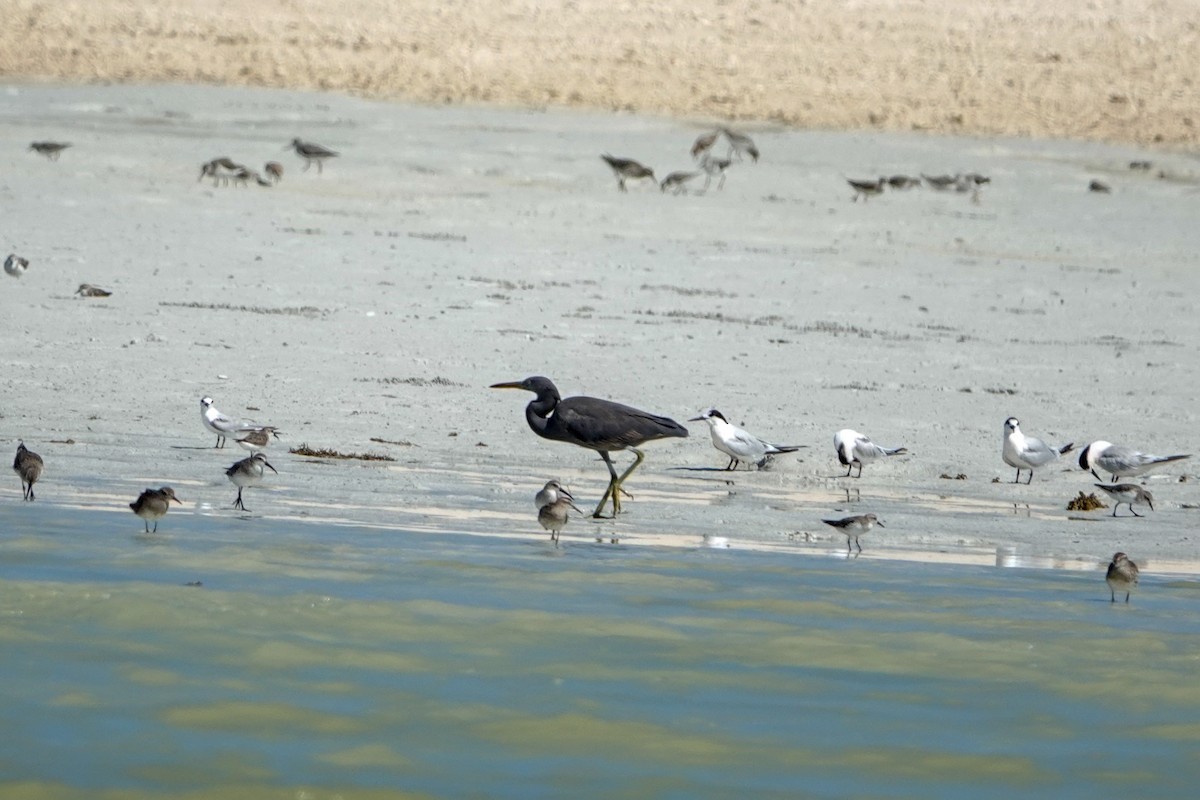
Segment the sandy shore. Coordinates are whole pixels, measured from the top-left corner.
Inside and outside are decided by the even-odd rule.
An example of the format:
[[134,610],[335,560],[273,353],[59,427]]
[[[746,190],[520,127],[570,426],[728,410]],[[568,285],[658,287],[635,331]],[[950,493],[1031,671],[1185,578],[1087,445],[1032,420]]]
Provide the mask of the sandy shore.
[[[288,519],[540,539],[531,500],[541,482],[560,476],[589,509],[605,486],[604,466],[587,451],[538,439],[524,425],[524,393],[486,390],[491,383],[545,373],[567,394],[596,394],[685,420],[710,404],[765,438],[810,446],[763,472],[728,473],[700,423],[690,439],[653,443],[618,522],[572,521],[563,537],[845,553],[821,518],[875,510],[889,527],[864,539],[867,554],[1088,567],[1123,548],[1151,570],[1194,571],[1198,561],[1196,460],[1147,479],[1157,502],[1145,520],[1066,512],[1065,503],[1094,482],[1068,458],[1019,487],[999,456],[1003,420],[1015,414],[1029,434],[1081,444],[1100,437],[1157,452],[1195,452],[1197,373],[1197,165],[1191,159],[1099,144],[785,131],[756,134],[762,161],[732,165],[725,190],[674,197],[644,185],[619,195],[599,152],[638,157],[663,172],[687,167],[694,126],[631,115],[410,107],[327,94],[177,87],[10,87],[0,93],[5,247],[32,261],[22,279],[0,276],[8,334],[0,340],[0,442],[26,441],[48,464],[38,503],[65,503],[128,515],[131,535],[142,526],[124,507],[144,486],[170,483],[187,502],[180,513],[229,514],[235,492],[222,473],[243,451],[218,449],[200,424],[199,398],[210,394],[223,411],[281,427],[285,444],[389,455],[394,462],[304,460],[273,446],[271,488],[253,491],[255,513]],[[844,176],[969,170],[992,176],[981,197],[916,190],[853,203]],[[847,480],[833,457],[832,432],[848,425],[911,452]],[[200,162],[222,154],[254,166],[280,159],[287,171],[277,188],[219,188],[197,180]],[[320,177],[282,147],[299,135],[341,152]],[[28,151],[28,142],[49,137],[74,143],[56,163]],[[0,485],[0,517],[21,498],[13,475]],[[84,280],[114,290],[110,299],[72,297]],[[1092,178],[1111,184],[1111,195],[1086,191]],[[1155,161],[1149,173],[1127,168],[1144,157]]]
[[865,0],[835,3],[714,0],[673,4],[585,1],[567,3],[419,0],[399,5],[381,0],[278,2],[263,0],[99,0],[83,3],[1,0],[6,25],[0,28],[0,75],[61,81],[198,83],[329,90],[426,103],[479,103],[528,108],[565,106],[642,112],[699,119],[752,120],[805,128],[925,131],[950,134],[1055,137],[1191,146],[1200,143],[1195,81],[1200,38],[1192,0],[1083,0],[971,3],[960,0]]

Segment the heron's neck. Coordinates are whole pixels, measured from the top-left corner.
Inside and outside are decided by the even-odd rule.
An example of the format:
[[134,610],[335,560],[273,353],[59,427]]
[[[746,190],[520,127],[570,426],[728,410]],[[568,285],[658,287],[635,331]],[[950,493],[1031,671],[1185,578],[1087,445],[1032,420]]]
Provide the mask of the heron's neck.
[[539,435],[545,437],[550,417],[558,403],[559,398],[553,395],[545,394],[539,394],[537,398],[526,406],[525,413],[527,421],[532,430]]

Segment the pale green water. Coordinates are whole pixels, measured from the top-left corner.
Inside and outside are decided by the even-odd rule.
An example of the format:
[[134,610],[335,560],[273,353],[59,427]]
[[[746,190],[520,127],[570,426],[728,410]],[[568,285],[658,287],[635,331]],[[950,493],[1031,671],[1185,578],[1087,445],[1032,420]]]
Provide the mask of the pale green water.
[[0,798],[663,797],[1191,797],[1200,779],[1200,584],[1147,576],[1130,606],[1111,606],[1101,574],[943,566],[709,550],[687,551],[568,542],[559,550],[537,543],[171,514],[156,537],[143,537],[136,517],[8,502],[0,510],[0,658],[4,703],[0,724]]

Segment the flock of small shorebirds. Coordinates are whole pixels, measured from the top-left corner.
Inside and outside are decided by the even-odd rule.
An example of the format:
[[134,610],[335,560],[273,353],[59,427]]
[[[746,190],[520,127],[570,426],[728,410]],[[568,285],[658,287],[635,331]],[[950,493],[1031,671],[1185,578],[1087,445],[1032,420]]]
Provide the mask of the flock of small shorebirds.
[[[516,388],[539,393],[525,412],[530,425],[539,436],[573,443],[599,452],[608,466],[612,480],[593,516],[598,518],[611,496],[614,518],[619,512],[624,480],[639,466],[644,456],[636,445],[659,438],[688,435],[686,428],[671,420],[597,398],[577,397],[561,400],[552,383],[541,377],[493,386],[497,388]],[[1118,478],[1140,475],[1155,467],[1191,457],[1187,455],[1156,456],[1098,440],[1081,450],[1079,466],[1099,478],[1096,467],[1112,475],[1112,484],[1094,484],[1114,500],[1113,517],[1123,503],[1137,517],[1136,504],[1153,508],[1152,493],[1137,484],[1116,482]],[[276,427],[231,419],[215,409],[211,397],[201,399],[201,417],[205,428],[217,436],[216,448],[223,447],[228,436],[253,454],[226,468],[225,475],[238,489],[233,508],[245,511],[243,489],[262,484],[266,468],[277,473],[262,451],[280,433]],[[756,163],[761,153],[750,137],[723,126],[697,137],[690,151],[700,170],[670,172],[657,186],[664,192],[686,193],[689,182],[705,174],[704,193],[716,177],[719,191],[724,185],[726,169],[747,155]],[[730,458],[725,470],[734,470],[741,464],[763,467],[773,456],[796,451],[805,445],[776,445],[733,425],[714,407],[689,421],[707,421],[714,447]],[[885,189],[906,190],[925,185],[937,191],[970,192],[977,203],[980,189],[991,180],[977,173],[936,176],[882,176],[872,181],[847,179],[856,200],[881,194]],[[1001,458],[1017,471],[1014,483],[1026,469],[1031,483],[1033,470],[1056,460],[1071,450],[1074,444],[1056,447],[1022,433],[1016,418],[1007,419]],[[201,164],[200,179],[211,178],[215,186],[257,184],[268,187],[282,180],[283,166],[274,161],[264,164],[265,176],[224,156]],[[581,513],[568,489],[558,480],[550,480],[535,496],[538,520],[556,546],[572,510]],[[836,455],[850,477],[856,464],[861,478],[863,464],[881,457],[908,453],[905,447],[884,448],[856,430],[842,429],[833,436]],[[146,533],[154,532],[173,502],[182,504],[170,486],[144,490],[129,507],[144,523]],[[1119,551],[1109,564],[1106,576],[1112,603],[1123,590],[1126,603],[1138,582],[1138,566]],[[12,468],[20,476],[24,500],[35,500],[34,487],[43,472],[43,459],[20,442]],[[862,553],[859,537],[884,523],[873,513],[821,520],[846,536],[849,555],[852,541]],[[600,156],[611,168],[623,193],[629,180],[656,180],[653,170],[634,159]],[[314,162],[321,174],[324,160],[339,156],[336,151],[296,138],[289,145],[305,163],[305,172]],[[51,141],[32,142],[30,149],[55,161],[71,144]],[[627,449],[636,453],[635,463],[618,478],[608,453]],[[11,253],[4,263],[5,273],[18,278],[30,267],[27,259]],[[111,292],[86,283],[75,292],[85,297],[108,297]],[[728,147],[725,157],[715,156],[712,152],[723,137]]]

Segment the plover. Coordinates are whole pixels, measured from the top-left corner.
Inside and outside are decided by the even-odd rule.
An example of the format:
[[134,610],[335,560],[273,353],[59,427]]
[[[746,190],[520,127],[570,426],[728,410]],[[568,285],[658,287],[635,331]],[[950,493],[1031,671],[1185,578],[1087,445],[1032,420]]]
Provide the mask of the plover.
[[67,148],[71,147],[71,143],[65,143],[49,141],[32,142],[29,149],[38,153],[46,157],[52,161],[57,161],[62,152]]
[[12,468],[18,475],[22,483],[23,499],[29,501],[35,500],[34,485],[40,478],[44,466],[43,459],[37,454],[27,449],[23,442],[19,442]]
[[718,190],[723,189],[726,177],[726,171],[732,162],[729,158],[716,158],[710,155],[706,155],[701,161],[701,165],[706,175],[703,191],[707,191],[714,176],[719,176]]
[[581,514],[584,513],[574,505],[570,496],[560,494],[557,500],[539,507],[538,520],[542,527],[551,533],[551,540],[557,546],[561,530],[566,526],[569,517],[568,510],[572,509]]
[[237,422],[226,416],[216,409],[212,397],[204,397],[200,399],[202,425],[210,432],[216,434],[217,438],[214,448],[223,448],[229,434],[248,433],[270,427],[247,421]]
[[856,515],[836,520],[824,519],[822,521],[838,530],[847,537],[847,547],[848,555],[851,551],[850,543],[852,539],[860,554],[863,551],[858,537],[870,531],[873,526],[885,527],[873,512],[862,515]]
[[1111,479],[1114,483],[1120,478],[1141,475],[1159,466],[1190,458],[1190,454],[1178,454],[1166,456],[1160,456],[1143,453],[1132,448],[1099,440],[1089,443],[1080,453],[1078,462],[1081,469],[1091,472],[1098,481],[1102,479],[1096,468],[1111,475]]
[[846,179],[848,183],[854,191],[852,199],[855,203],[861,196],[866,203],[870,196],[874,196],[882,194],[888,182],[884,176],[875,181],[871,181],[850,179]]
[[740,463],[753,464],[761,468],[771,455],[794,452],[805,446],[801,445],[778,445],[767,442],[737,426],[732,424],[714,407],[687,421],[704,421],[709,424],[712,443],[715,448],[730,457],[725,470],[735,470]]
[[1005,463],[1017,470],[1014,483],[1018,483],[1021,470],[1028,470],[1030,474],[1026,484],[1031,483],[1034,468],[1044,466],[1056,460],[1073,448],[1073,442],[1060,446],[1052,446],[1037,438],[1025,436],[1021,431],[1018,420],[1011,416],[1004,422],[1004,436],[1002,450],[1002,457]]
[[864,463],[880,457],[905,454],[909,451],[904,447],[887,448],[876,444],[868,437],[852,429],[842,429],[835,433],[834,440],[835,449],[839,462],[848,468],[845,477],[850,477],[854,464],[860,466],[856,477],[861,478]]
[[111,296],[112,292],[88,283],[81,283],[75,294],[86,298],[91,297],[107,297]]
[[270,442],[272,437],[279,438],[279,434],[277,430],[274,426],[263,426],[262,428],[248,432],[240,438],[235,439],[239,446],[251,452],[257,452],[266,448]]
[[271,161],[264,164],[264,172],[268,179],[274,183],[278,183],[282,179],[284,170],[283,166],[279,162]]
[[700,135],[694,142],[690,152],[693,159],[698,159],[709,152],[720,136],[722,131],[719,129]]
[[1095,486],[1105,492],[1115,501],[1112,516],[1117,516],[1117,510],[1121,504],[1126,504],[1134,516],[1141,517],[1132,506],[1137,505],[1145,505],[1154,510],[1152,493],[1138,485],[1125,483],[1110,485],[1098,483]]
[[664,178],[660,185],[660,190],[665,193],[669,188],[674,195],[687,194],[686,184],[701,174],[700,172],[692,171],[677,171],[669,174]]
[[[130,503],[129,506],[137,516],[143,519],[146,533],[156,533],[158,521],[167,514],[171,500],[180,505],[181,503],[170,486],[165,486],[158,489],[145,489],[134,502]],[[150,528],[150,520],[154,522],[153,532]]]
[[27,271],[29,264],[28,260],[15,254],[10,254],[6,259],[4,263],[4,269],[7,274],[15,278],[19,278]]
[[318,173],[322,174],[324,160],[338,156],[338,153],[315,143],[305,142],[298,138],[294,138],[289,146],[305,161],[304,172],[315,162],[318,167]]
[[238,487],[238,493],[234,503],[234,508],[245,511],[250,511],[244,506],[242,495],[244,488],[262,485],[266,467],[277,473],[276,469],[266,461],[266,457],[263,453],[258,452],[253,455],[237,462],[226,470],[226,474],[230,481]]
[[653,170],[632,159],[618,158],[604,153],[601,158],[610,166],[618,182],[618,189],[622,192],[627,192],[626,180],[636,180],[648,178],[652,181],[656,181]]
[[730,155],[736,155],[739,161],[742,160],[742,155],[745,154],[750,156],[753,162],[757,162],[760,154],[758,149],[752,139],[746,135],[732,130],[728,128],[723,128],[722,131],[726,137],[730,145]]
[[1125,591],[1125,603],[1129,602],[1131,592],[1139,585],[1139,570],[1136,564],[1128,559],[1127,555],[1121,551],[1114,554],[1106,573],[1106,582],[1110,589],[1110,602],[1115,603],[1115,593]]

